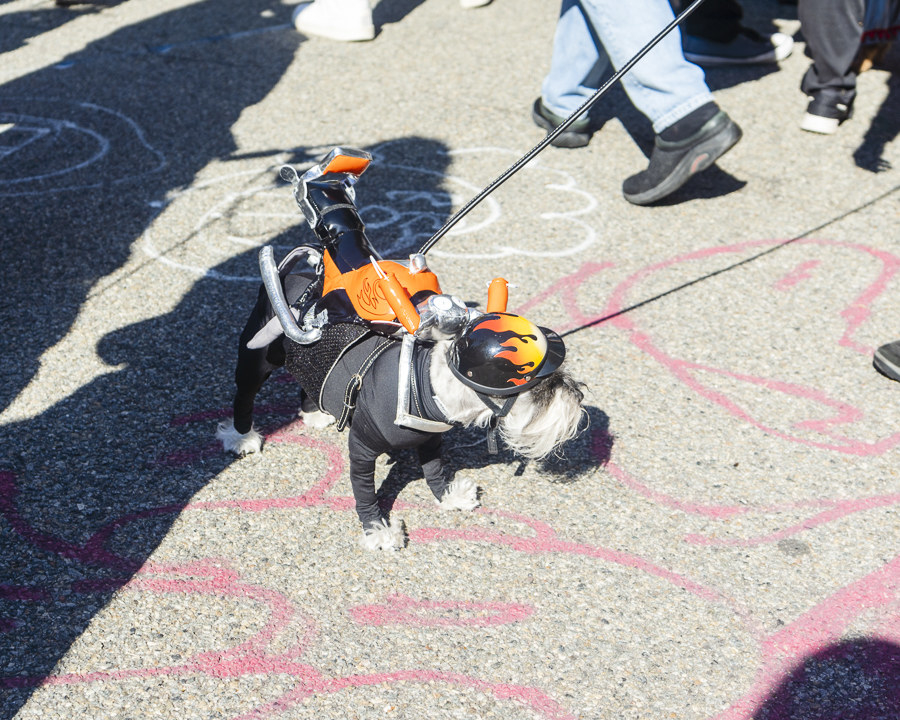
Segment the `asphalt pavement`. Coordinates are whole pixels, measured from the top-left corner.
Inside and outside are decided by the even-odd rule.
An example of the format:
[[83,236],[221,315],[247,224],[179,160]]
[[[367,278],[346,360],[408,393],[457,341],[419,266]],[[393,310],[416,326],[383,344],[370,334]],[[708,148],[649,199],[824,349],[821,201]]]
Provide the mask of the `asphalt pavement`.
[[510,308],[564,335],[569,370],[586,384],[589,427],[552,462],[525,461],[506,450],[490,456],[481,431],[452,431],[444,442],[449,465],[481,486],[483,506],[471,513],[439,511],[409,453],[378,461],[382,496],[407,527],[409,546],[393,554],[363,551],[350,491],[345,434],[302,425],[297,384],[279,372],[263,387],[257,421],[266,439],[263,453],[237,460],[224,454],[213,433],[230,409],[237,339],[258,290],[257,249],[270,243],[279,257],[312,237],[277,170],[284,162],[307,168],[336,145],[366,149],[376,158],[356,187],[370,238],[383,254],[403,257],[542,138],[529,113],[548,67],[558,2],[504,0],[466,11],[454,0],[383,0],[375,7],[376,40],[352,45],[302,36],[289,24],[292,6],[271,0],[133,0],[58,8],[50,0],[0,0],[0,328],[0,718],[456,719],[710,720],[900,718],[900,386],[872,369],[873,350],[900,337],[900,144],[900,53],[861,76],[854,117],[829,138],[798,129],[806,103],[798,84],[808,65],[795,8],[770,0],[744,0],[747,25],[796,34],[794,53],[779,65],[709,69],[706,76],[718,102],[744,130],[740,144],[657,207],[632,207],[621,195],[621,181],[646,166],[653,132],[617,87],[594,110],[596,132],[586,149],[547,149],[478,206],[428,253],[445,290],[483,305],[492,277],[511,280]]

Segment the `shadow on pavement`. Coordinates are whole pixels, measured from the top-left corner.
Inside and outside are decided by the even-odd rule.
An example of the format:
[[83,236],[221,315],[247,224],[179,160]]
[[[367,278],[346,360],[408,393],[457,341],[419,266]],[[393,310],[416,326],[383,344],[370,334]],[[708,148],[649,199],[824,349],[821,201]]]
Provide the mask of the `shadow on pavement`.
[[[25,45],[29,39],[36,37],[44,33],[57,28],[83,15],[96,14],[102,8],[84,4],[73,8],[43,5],[27,11],[14,12],[3,15],[2,23],[4,30],[0,35],[0,54],[9,52]],[[118,4],[126,0],[105,0],[102,7],[108,7]]]
[[[14,715],[112,595],[143,566],[191,498],[232,462],[214,436],[216,420],[229,415],[238,338],[259,286],[249,283],[221,283],[216,272],[257,271],[255,248],[226,261],[196,283],[172,312],[120,328],[102,338],[97,351],[106,363],[121,368],[97,378],[33,419],[9,424],[0,429],[1,446],[16,448],[0,461],[0,629],[0,717]],[[405,178],[402,171],[371,169],[357,187],[360,208],[389,205],[396,186],[413,187],[422,198],[425,238],[445,220],[446,212],[434,213],[434,206],[450,207],[449,193],[439,187],[447,154],[435,141],[407,138],[391,142],[386,153],[412,161],[429,171]],[[298,385],[277,377],[267,382],[259,396],[258,426],[267,434],[294,420],[300,399]],[[267,241],[277,247],[292,246],[314,240],[296,208],[288,185],[282,184],[285,212],[297,212],[297,225]],[[433,203],[435,197],[446,197],[446,203]]]
[[900,646],[886,640],[871,638],[861,638],[840,642],[806,658],[773,692],[754,716],[754,720],[896,720],[900,707]]
[[[245,108],[264,100],[294,59],[300,36],[272,23],[287,21],[291,8],[266,0],[208,0],[120,29],[65,60],[0,87],[0,124],[8,126],[0,146],[0,249],[5,263],[0,316],[6,339],[0,358],[0,408],[6,408],[36,376],[42,354],[65,337],[97,282],[122,266],[166,199],[196,182],[197,174],[215,160],[227,160],[237,149],[230,130]],[[196,282],[171,312],[124,326],[102,338],[96,351],[112,368],[36,416],[0,426],[0,690],[0,717],[13,717],[51,673],[94,616],[151,556],[186,503],[230,463],[213,436],[216,419],[227,411],[231,394],[237,339],[258,288],[251,283],[221,284],[215,271],[239,266],[247,276],[257,273],[255,248],[227,261]],[[432,172],[416,178],[416,190],[450,196],[439,187],[444,148],[431,141],[405,138],[393,142],[394,153],[423,158]],[[397,177],[376,169],[360,191],[361,204],[381,202]],[[310,240],[304,224],[272,242],[293,245]],[[260,420],[271,431],[293,418],[276,412]],[[289,386],[271,388],[284,404],[297,399]],[[297,211],[285,185],[285,212]],[[128,322],[128,308],[109,307]],[[298,150],[297,162],[310,159]]]
[[875,173],[887,171],[892,169],[892,165],[884,156],[885,147],[895,139],[900,132],[900,77],[894,73],[888,80],[888,94],[866,132],[862,143],[855,151],[853,156],[857,166]]

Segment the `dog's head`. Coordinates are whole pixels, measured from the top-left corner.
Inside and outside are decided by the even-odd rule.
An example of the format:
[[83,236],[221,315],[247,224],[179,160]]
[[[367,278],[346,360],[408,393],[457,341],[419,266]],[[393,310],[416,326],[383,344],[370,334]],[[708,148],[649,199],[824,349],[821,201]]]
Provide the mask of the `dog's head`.
[[565,345],[554,331],[535,325],[522,316],[503,312],[494,312],[473,317],[458,337],[444,345],[442,355],[449,373],[432,372],[433,385],[440,396],[449,395],[455,421],[482,426],[496,425],[505,442],[514,450],[529,458],[542,458],[577,434],[583,415],[583,386],[560,368],[565,357]]

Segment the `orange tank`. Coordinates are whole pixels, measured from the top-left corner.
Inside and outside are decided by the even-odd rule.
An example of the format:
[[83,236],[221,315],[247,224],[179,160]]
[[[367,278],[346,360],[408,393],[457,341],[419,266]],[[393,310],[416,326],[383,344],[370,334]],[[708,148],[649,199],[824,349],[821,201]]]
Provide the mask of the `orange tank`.
[[[323,254],[324,276],[323,295],[334,290],[344,289],[356,311],[363,319],[384,322],[399,322],[396,314],[384,292],[384,283],[379,283],[383,276],[390,277],[392,274],[410,297],[424,291],[440,294],[441,290],[436,275],[427,269],[411,274],[406,266],[398,262],[387,260],[378,261],[382,274],[370,263],[356,269],[341,274],[327,251]],[[404,326],[410,323],[404,322]]]

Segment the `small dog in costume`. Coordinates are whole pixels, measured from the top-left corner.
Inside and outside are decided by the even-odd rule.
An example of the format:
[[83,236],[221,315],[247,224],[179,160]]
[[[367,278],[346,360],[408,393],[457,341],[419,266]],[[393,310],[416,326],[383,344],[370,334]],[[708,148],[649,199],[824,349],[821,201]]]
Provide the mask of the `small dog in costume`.
[[357,512],[363,528],[362,545],[368,549],[397,549],[406,544],[402,521],[386,519],[377,501],[374,478],[376,458],[381,454],[403,448],[416,448],[425,479],[441,508],[471,510],[479,505],[476,485],[470,478],[447,479],[441,459],[442,434],[456,426],[487,427],[489,451],[496,452],[497,433],[515,451],[529,458],[542,458],[577,434],[583,414],[581,385],[560,368],[566,353],[558,334],[506,311],[506,281],[498,277],[490,285],[487,313],[468,308],[454,296],[444,294],[420,253],[405,261],[382,260],[369,243],[354,201],[353,185],[372,159],[366,152],[336,148],[323,161],[300,176],[287,165],[281,175],[293,184],[295,197],[320,244],[296,247],[276,266],[270,246],[259,252],[263,286],[240,339],[232,420],[221,423],[217,433],[226,451],[239,455],[260,451],[263,439],[252,427],[253,403],[261,386],[275,368],[285,366],[301,385],[301,417],[308,426],[322,427],[335,421],[339,430],[349,427],[350,476]]

